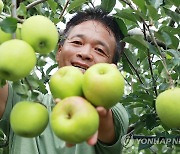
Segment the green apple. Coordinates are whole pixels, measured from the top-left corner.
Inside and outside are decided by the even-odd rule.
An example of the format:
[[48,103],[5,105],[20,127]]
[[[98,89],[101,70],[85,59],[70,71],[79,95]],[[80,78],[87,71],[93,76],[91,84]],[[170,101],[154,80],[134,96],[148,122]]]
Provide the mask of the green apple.
[[82,96],[83,94],[82,90],[83,74],[79,69],[73,66],[65,66],[63,67],[62,67],[51,76],[49,84],[50,88],[50,90],[54,98],[58,98],[62,99],[66,97],[73,96]]
[[23,40],[27,42],[33,47],[35,51],[42,54],[46,54],[49,53],[54,50],[57,44],[58,40],[58,32],[56,27],[52,21],[46,17],[41,15],[37,15],[29,18],[22,24],[21,35]]
[[36,102],[26,101],[20,101],[22,102],[18,102],[13,108],[10,114],[10,121],[11,127],[15,134],[19,135],[19,136],[31,138],[31,137],[35,137],[39,135],[43,132],[47,125],[49,120],[47,108],[42,104]]
[[123,95],[124,91],[124,79],[119,71],[116,67],[111,64],[105,63],[98,63],[88,68],[84,74],[84,78],[82,86],[84,94],[87,100],[96,106],[102,106],[106,108],[110,108],[120,101],[120,100]]
[[16,37],[17,39],[21,39],[21,31],[22,25],[23,24],[19,23],[17,25],[16,33]]
[[7,41],[0,45],[0,78],[12,81],[15,81],[23,78],[29,74],[34,67],[36,63],[36,57],[35,52],[31,46],[29,44],[24,41],[16,39],[11,40]]
[[74,143],[72,144],[80,143],[87,140],[90,137],[97,131],[99,124],[99,116],[95,108],[85,99],[79,96],[72,96],[66,98],[62,100],[57,104],[55,106],[52,111],[50,121],[51,127],[56,136],[65,141],[68,143]]
[[166,90],[158,95],[157,99],[156,100],[156,110],[159,117],[163,124],[164,123],[167,127],[172,128],[180,128],[180,95],[180,88],[176,87],[176,88]]
[[[12,34],[11,33],[7,33],[3,31],[2,30],[0,27],[0,44],[2,44],[2,43],[12,39]],[[19,22],[17,25],[16,33],[16,37],[17,39],[21,39],[21,25]]]
[[0,15],[3,10],[4,5],[2,0],[0,0]]
[[12,39],[12,34],[4,32],[0,27],[0,44],[2,44],[2,43]]

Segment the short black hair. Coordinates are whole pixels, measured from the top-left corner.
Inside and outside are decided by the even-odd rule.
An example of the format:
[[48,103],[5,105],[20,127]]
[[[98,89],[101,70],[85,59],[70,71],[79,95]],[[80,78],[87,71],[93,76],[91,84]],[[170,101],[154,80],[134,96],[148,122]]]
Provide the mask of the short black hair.
[[101,23],[106,27],[111,30],[114,36],[116,41],[116,45],[115,52],[112,62],[115,64],[117,64],[118,63],[124,48],[124,43],[120,41],[124,38],[124,37],[123,33],[122,33],[116,20],[112,15],[108,15],[108,13],[99,8],[91,8],[89,9],[85,9],[87,10],[77,12],[70,20],[66,25],[66,27],[63,33],[64,38],[61,38],[61,45],[62,45],[65,39],[68,34],[69,30],[73,27],[85,21],[92,20],[93,20],[97,21]]

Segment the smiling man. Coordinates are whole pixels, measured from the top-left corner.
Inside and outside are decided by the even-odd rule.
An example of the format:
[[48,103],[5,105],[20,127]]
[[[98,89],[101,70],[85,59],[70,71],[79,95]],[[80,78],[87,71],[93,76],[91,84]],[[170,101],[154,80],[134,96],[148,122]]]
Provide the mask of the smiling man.
[[[112,63],[116,64],[119,60],[121,52],[122,52],[123,46],[120,42],[123,37],[119,29],[118,25],[113,17],[109,16],[101,10],[97,9],[90,9],[78,13],[68,22],[62,38],[65,38],[60,41],[59,49],[57,53],[57,61],[60,67],[71,65],[79,68],[83,73],[91,66],[97,63]],[[11,129],[6,131],[9,138],[9,149],[10,153],[15,154],[34,154],[38,153],[43,154],[50,154],[48,153],[57,154],[84,154],[82,153],[91,154],[110,154],[108,153],[118,154],[122,152],[121,137],[127,132],[128,124],[128,116],[126,111],[124,107],[119,103],[117,105],[108,110],[102,107],[97,107],[100,119],[100,123],[98,131],[89,139],[87,141],[80,144],[74,145],[65,144],[65,142],[57,138],[53,133],[49,125],[41,135],[35,138],[30,139],[21,137],[14,134]],[[14,104],[22,99],[13,91],[10,84],[0,89],[0,114],[2,120],[6,121],[6,125],[9,126],[8,120],[10,112]],[[51,106],[54,102],[51,96],[47,94],[48,95],[43,96],[43,102],[47,107],[50,114],[52,110]]]

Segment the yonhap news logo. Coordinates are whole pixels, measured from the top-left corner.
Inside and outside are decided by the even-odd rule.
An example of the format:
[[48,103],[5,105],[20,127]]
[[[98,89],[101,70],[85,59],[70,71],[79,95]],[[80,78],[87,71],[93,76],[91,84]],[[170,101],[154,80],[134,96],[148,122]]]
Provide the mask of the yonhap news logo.
[[127,134],[128,135],[124,135],[121,139],[121,144],[122,144],[124,148],[128,148],[134,145],[135,142],[139,144],[149,144],[153,145],[158,144],[162,144],[166,145],[170,144],[175,145],[179,144],[180,146],[180,136],[171,136],[167,137],[151,136],[135,135],[131,135]]

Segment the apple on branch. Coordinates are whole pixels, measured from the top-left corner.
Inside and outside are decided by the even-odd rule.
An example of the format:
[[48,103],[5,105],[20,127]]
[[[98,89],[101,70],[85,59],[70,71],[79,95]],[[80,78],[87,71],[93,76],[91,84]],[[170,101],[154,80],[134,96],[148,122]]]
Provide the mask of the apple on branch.
[[2,13],[4,5],[2,0],[0,0],[0,15]]
[[[13,34],[9,33],[4,32],[0,27],[0,44],[1,44],[7,41],[12,39],[12,35]],[[22,24],[18,23],[17,26],[16,33],[15,31],[16,35],[16,39],[21,39],[21,28]]]
[[31,46],[23,40],[14,39],[12,40],[7,41],[0,45],[0,78],[12,81],[16,81],[23,78],[29,74],[34,67],[36,63],[36,57],[35,52]]
[[158,115],[160,119],[167,127],[172,128],[180,128],[180,95],[180,88],[176,87],[176,88],[169,89],[159,94],[156,100],[156,110]]
[[82,97],[78,96],[72,96],[61,100],[58,104],[55,105],[51,114],[50,121],[50,122],[52,129],[56,136],[65,141],[68,143],[73,144],[80,143],[87,140],[88,139],[98,130],[99,122],[99,116],[96,110],[87,100]]
[[21,34],[22,40],[26,41],[28,43],[34,48],[35,52],[42,53],[40,54],[45,54],[49,53],[54,50],[57,44],[58,40],[58,32],[56,27],[52,21],[46,17],[41,15],[35,15],[37,16],[32,16],[26,20],[25,21],[22,25]]
[[100,63],[96,64],[87,69],[85,73],[84,72],[84,77],[82,86],[84,94],[87,100],[96,106],[102,106],[108,109],[109,108],[110,108],[120,101],[121,97],[123,96],[124,90],[124,79],[118,69],[111,64],[105,63]]
[[63,67],[62,67],[51,76],[49,84],[50,88],[50,90],[54,98],[58,98],[62,99],[66,97],[73,96],[82,96],[83,94],[82,90],[83,74],[79,69],[73,66],[65,66]]
[[35,137],[39,135],[43,132],[47,125],[49,120],[48,113],[48,112],[45,106],[42,104],[36,102],[26,101],[20,101],[22,102],[18,102],[13,108],[10,115],[10,122],[12,130],[18,135],[24,137],[29,137],[27,138]]

